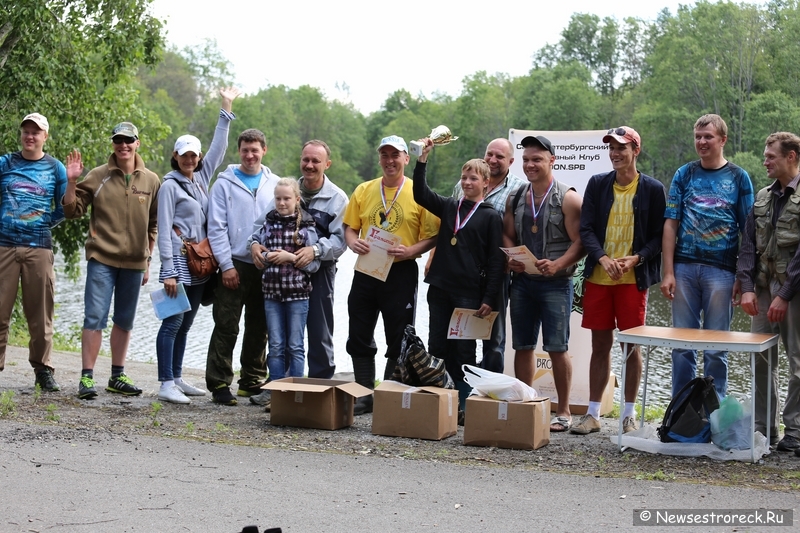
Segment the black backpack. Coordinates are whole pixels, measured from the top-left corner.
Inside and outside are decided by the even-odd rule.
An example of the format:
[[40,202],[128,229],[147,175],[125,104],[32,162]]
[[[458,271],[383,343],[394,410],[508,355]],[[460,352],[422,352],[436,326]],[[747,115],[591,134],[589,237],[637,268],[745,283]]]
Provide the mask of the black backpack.
[[711,413],[719,408],[719,400],[715,390],[713,377],[695,378],[685,385],[673,398],[666,409],[661,427],[657,429],[661,442],[669,442],[706,443],[711,441],[711,431],[709,419]]

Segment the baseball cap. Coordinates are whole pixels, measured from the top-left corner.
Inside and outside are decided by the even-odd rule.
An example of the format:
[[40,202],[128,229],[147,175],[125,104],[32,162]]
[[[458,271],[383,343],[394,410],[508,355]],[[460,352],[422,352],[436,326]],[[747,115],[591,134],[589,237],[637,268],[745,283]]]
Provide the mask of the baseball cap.
[[380,151],[381,148],[385,146],[391,146],[401,151],[408,153],[408,149],[405,140],[401,137],[395,135],[391,135],[382,139],[377,150]]
[[524,148],[533,147],[539,147],[549,151],[552,155],[556,155],[554,149],[550,140],[543,136],[527,136],[521,140],[521,144]]
[[26,121],[30,121],[37,125],[40,129],[46,132],[49,132],[49,123],[46,117],[38,113],[31,113],[24,117],[24,118],[20,124],[21,127]]
[[178,155],[183,155],[187,152],[191,151],[198,155],[201,153],[201,143],[199,139],[192,135],[182,135],[176,141],[174,147],[174,151],[178,153]]
[[632,128],[625,126],[621,126],[621,127],[609,129],[606,135],[603,138],[601,142],[608,143],[612,138],[622,144],[627,144],[632,142],[636,147],[641,147],[641,139],[639,134]]
[[113,128],[111,137],[112,139],[117,136],[123,136],[132,137],[138,140],[138,130],[132,123],[128,122],[123,122],[118,124]]

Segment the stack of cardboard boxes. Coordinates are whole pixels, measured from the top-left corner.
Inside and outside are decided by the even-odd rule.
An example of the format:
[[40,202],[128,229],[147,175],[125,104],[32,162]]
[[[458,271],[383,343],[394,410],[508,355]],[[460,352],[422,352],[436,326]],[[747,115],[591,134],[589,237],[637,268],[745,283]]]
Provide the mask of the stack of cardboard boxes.
[[[416,387],[385,380],[375,390],[372,433],[378,435],[435,440],[440,440],[457,434],[458,394],[456,390],[433,387]],[[268,383],[264,388],[272,390],[271,424],[334,430],[353,425],[353,399],[372,393],[369,389],[352,382],[304,378],[287,378]],[[550,399],[546,397],[527,402],[507,402],[474,396],[467,399],[464,444],[471,445],[533,450],[549,443]]]

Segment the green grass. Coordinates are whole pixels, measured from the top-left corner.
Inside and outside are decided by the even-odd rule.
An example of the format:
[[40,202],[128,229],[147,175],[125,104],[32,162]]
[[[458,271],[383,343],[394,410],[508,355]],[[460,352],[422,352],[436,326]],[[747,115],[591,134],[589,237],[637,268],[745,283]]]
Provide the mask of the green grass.
[[14,399],[15,391],[11,390],[7,390],[0,394],[0,417],[9,417],[14,415],[16,410],[16,403]]
[[660,469],[653,473],[647,473],[637,474],[634,479],[641,480],[667,481],[673,480],[677,477],[673,474],[666,474]]
[[151,407],[150,416],[153,428],[160,426],[160,422],[158,420],[158,416],[163,407],[160,402],[155,401],[151,403]]
[[47,414],[45,418],[49,421],[58,422],[60,419],[60,415],[57,414],[57,406],[53,403],[49,403],[46,408]]
[[[645,408],[645,421],[653,423],[654,422],[662,422],[667,406],[664,404],[648,404]],[[611,418],[619,418],[621,413],[619,404],[616,402],[611,412],[607,416]],[[635,407],[636,418],[639,419],[640,415],[641,404],[637,403]]]

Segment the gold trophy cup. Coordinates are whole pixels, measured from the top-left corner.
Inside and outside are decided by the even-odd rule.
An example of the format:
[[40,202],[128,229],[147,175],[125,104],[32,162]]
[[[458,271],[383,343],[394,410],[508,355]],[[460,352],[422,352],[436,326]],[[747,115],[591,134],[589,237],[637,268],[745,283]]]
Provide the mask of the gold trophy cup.
[[[431,131],[429,137],[435,146],[443,146],[448,144],[453,141],[457,140],[458,136],[453,136],[449,128],[443,125],[439,125]],[[418,157],[421,155],[424,147],[424,143],[417,141],[410,141],[410,153]]]

